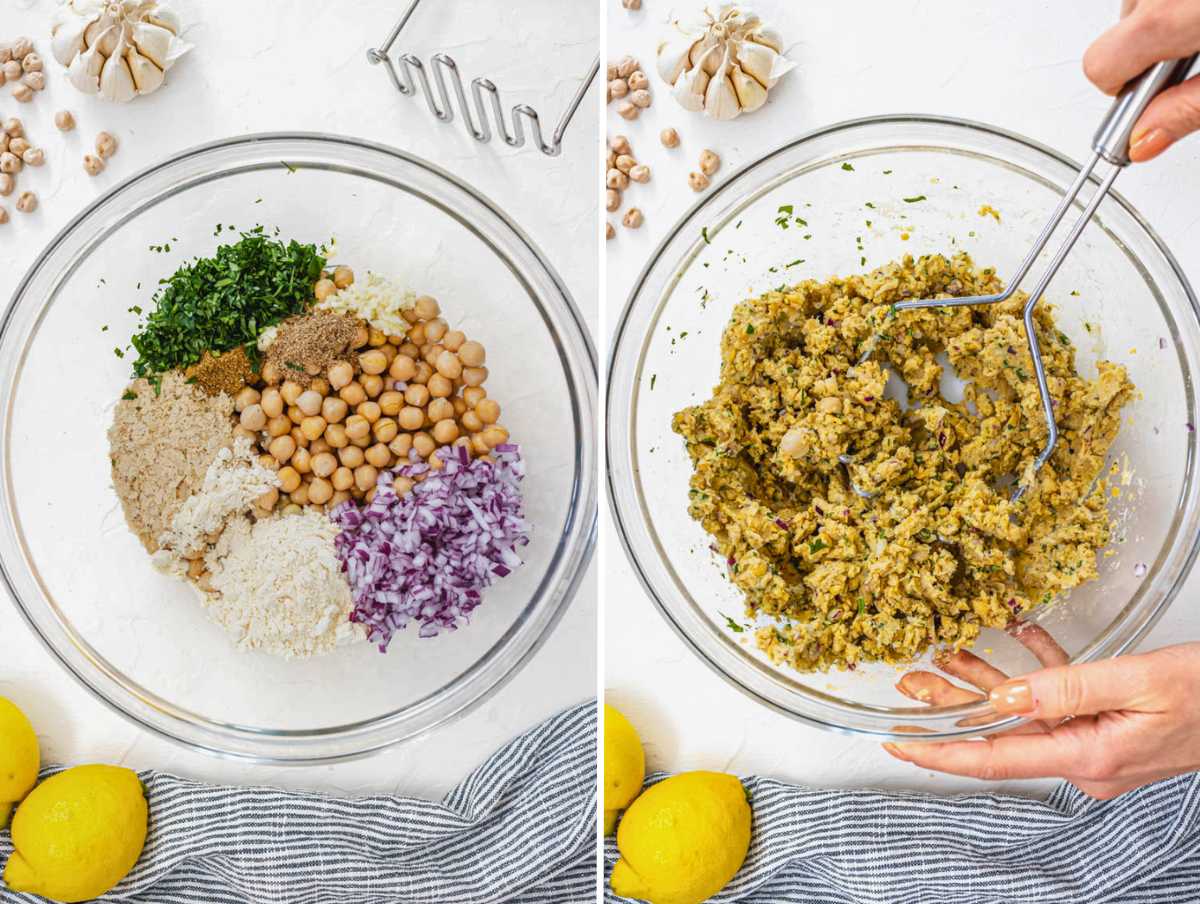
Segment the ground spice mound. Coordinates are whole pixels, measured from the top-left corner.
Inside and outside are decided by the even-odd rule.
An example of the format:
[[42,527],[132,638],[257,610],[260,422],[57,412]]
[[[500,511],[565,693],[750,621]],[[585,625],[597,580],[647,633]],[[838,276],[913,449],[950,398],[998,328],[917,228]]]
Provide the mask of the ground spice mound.
[[186,370],[185,375],[199,385],[211,396],[222,392],[232,397],[242,388],[256,379],[255,371],[243,347],[240,346],[227,352],[215,354],[206,350],[200,361]]
[[276,336],[266,351],[264,366],[273,365],[284,379],[289,379],[306,387],[335,361],[348,361],[353,364],[357,360],[352,347],[358,330],[359,319],[351,315],[322,312],[292,317],[280,324]]
[[108,432],[113,482],[128,524],[149,552],[158,550],[158,538],[170,527],[174,516],[187,499],[201,489],[206,472],[219,450],[231,444],[233,437],[231,424],[234,402],[227,394],[208,395],[177,371],[163,375],[159,391],[144,378],[132,382],[115,408],[113,422]]

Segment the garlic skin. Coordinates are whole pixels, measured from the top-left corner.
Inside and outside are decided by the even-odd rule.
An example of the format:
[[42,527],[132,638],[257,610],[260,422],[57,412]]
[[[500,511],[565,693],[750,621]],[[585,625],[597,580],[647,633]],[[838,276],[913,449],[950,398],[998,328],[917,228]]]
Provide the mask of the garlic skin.
[[68,80],[81,92],[122,103],[155,91],[164,83],[166,71],[193,46],[178,36],[181,26],[177,16],[168,3],[157,0],[60,0],[51,28],[51,48],[55,59],[67,68]]
[[766,26],[749,6],[734,2],[706,5],[693,13],[672,18],[657,51],[657,72],[671,86],[671,94],[683,108],[719,120],[727,120],[758,109],[766,103],[769,91],[797,64],[783,55],[783,44],[778,34]]

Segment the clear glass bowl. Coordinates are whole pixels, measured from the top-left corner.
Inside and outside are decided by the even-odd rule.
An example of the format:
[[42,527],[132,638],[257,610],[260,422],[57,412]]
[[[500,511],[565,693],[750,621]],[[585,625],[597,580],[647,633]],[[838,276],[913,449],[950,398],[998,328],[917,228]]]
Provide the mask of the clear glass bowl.
[[[427,731],[479,703],[516,672],[551,631],[575,592],[594,547],[598,483],[595,427],[598,381],[594,349],[568,290],[528,236],[488,199],[432,164],[393,149],[332,135],[274,134],[235,138],[184,152],[126,181],[76,217],[39,257],[20,284],[0,330],[0,401],[4,418],[0,560],[5,580],[21,612],[65,668],[112,707],[150,730],[212,753],[277,762],[318,762],[360,755]],[[521,568],[491,588],[467,627],[426,640],[411,630],[396,636],[386,656],[365,643],[310,660],[285,661],[263,654],[238,652],[222,629],[208,620],[189,586],[158,573],[126,524],[110,480],[106,435],[114,404],[130,376],[130,361],[115,357],[137,323],[131,305],[148,306],[158,280],[195,255],[207,254],[234,229],[260,224],[307,242],[336,241],[336,258],[363,273],[376,270],[440,299],[447,318],[489,348],[489,393],[502,402],[505,422],[526,457],[525,499],[533,533]]]
[[[639,578],[666,619],[702,660],[754,700],[822,728],[886,738],[918,732],[941,738],[993,732],[1018,723],[996,715],[985,703],[948,707],[917,706],[893,689],[901,671],[878,663],[849,672],[804,674],[771,664],[756,648],[749,632],[731,633],[724,615],[741,616],[742,600],[709,548],[709,538],[686,511],[690,465],[683,442],[670,428],[672,412],[705,399],[719,379],[720,335],[735,303],[787,282],[861,272],[904,255],[969,250],[977,264],[1012,274],[1078,169],[1070,159],[1029,140],[983,124],[931,117],[893,116],[842,123],[797,139],[723,180],[674,227],[641,274],[616,327],[607,394],[607,484],[618,532]],[[1111,504],[1119,528],[1100,566],[1102,577],[1034,615],[1078,662],[1117,655],[1142,638],[1179,590],[1196,554],[1200,515],[1196,469],[1197,379],[1200,337],[1196,298],[1173,257],[1150,227],[1125,200],[1114,194],[1105,201],[1047,292],[1060,325],[1076,345],[1081,372],[1092,374],[1098,357],[1125,363],[1139,391],[1113,450],[1132,465],[1132,481]],[[1039,667],[1033,656],[1003,631],[986,631],[974,650],[1012,675]],[[808,224],[782,229],[774,222],[788,206]],[[998,210],[1000,222],[980,209],[985,204]]]

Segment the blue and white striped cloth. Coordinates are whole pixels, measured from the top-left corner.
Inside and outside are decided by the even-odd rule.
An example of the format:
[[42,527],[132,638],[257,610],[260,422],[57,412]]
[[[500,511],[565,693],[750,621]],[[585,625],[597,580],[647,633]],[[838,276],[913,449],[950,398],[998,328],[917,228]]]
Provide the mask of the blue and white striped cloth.
[[[758,777],[744,781],[754,809],[752,840],[746,863],[728,886],[712,900],[716,904],[990,904],[1193,904],[1200,901],[1200,775],[1192,774],[1150,785],[1109,802],[1095,802],[1070,785],[1062,785],[1045,802],[986,793],[950,798],[865,791],[819,791]],[[608,839],[605,852],[606,902],[625,902],[607,887],[607,878],[618,856],[614,841]]]
[[[386,796],[350,800],[275,790],[207,786],[153,771],[141,774],[150,801],[151,823],[144,855],[131,875],[101,900],[161,904],[474,904],[578,904],[595,901],[597,874],[596,706],[593,700],[554,717],[503,747],[438,803]],[[0,902],[42,902],[40,897],[0,891]],[[8,832],[0,833],[0,865],[13,849]]]

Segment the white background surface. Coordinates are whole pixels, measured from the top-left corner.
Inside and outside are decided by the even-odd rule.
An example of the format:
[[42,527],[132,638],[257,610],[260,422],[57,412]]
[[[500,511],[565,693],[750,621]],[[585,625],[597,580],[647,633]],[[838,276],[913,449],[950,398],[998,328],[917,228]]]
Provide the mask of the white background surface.
[[[607,133],[628,135],[638,160],[653,167],[652,182],[631,187],[624,200],[644,210],[646,223],[638,232],[627,231],[611,213],[618,237],[607,244],[606,332],[610,333],[637,274],[666,231],[697,199],[685,182],[704,147],[722,156],[720,177],[806,131],[838,121],[874,114],[919,112],[974,118],[1029,135],[1078,159],[1086,155],[1090,138],[1110,102],[1085,82],[1079,62],[1086,45],[1116,18],[1118,2],[1021,0],[1005,3],[964,3],[941,0],[872,3],[753,1],[753,7],[781,33],[798,65],[771,93],[767,107],[727,123],[716,123],[679,109],[654,71],[654,53],[662,22],[673,3],[644,0],[642,13],[610,11],[608,60],[632,53],[651,78],[655,104],[634,123],[624,122],[610,105],[606,118]],[[714,769],[771,776],[818,786],[911,788],[946,792],[980,790],[982,783],[932,775],[891,759],[876,744],[814,730],[756,705],[700,663],[659,616],[629,568],[610,522],[601,527],[605,548],[606,700],[624,711],[643,734],[650,769]],[[1122,175],[1117,187],[1154,226],[1178,258],[1194,286],[1200,281],[1200,136],[1195,136],[1158,161]],[[1143,647],[1200,639],[1200,579],[1195,576]],[[682,137],[681,147],[668,152],[657,140],[660,129],[673,125]],[[1005,790],[1038,793],[1049,783],[1013,783]]]
[[[272,130],[331,131],[390,144],[429,158],[472,184],[508,212],[542,249],[564,279],[593,332],[597,327],[596,202],[593,141],[597,110],[594,96],[585,102],[560,158],[550,159],[535,150],[476,144],[458,123],[442,126],[429,115],[423,100],[401,98],[382,69],[367,64],[365,50],[382,42],[404,5],[396,0],[361,0],[352,4],[293,0],[254,5],[228,0],[180,0],[176,3],[195,48],[170,74],[163,90],[122,107],[79,95],[65,80],[50,54],[48,33],[53,0],[0,0],[0,39],[29,34],[46,60],[49,88],[30,105],[18,105],[0,87],[0,116],[20,115],[34,144],[45,148],[48,164],[20,174],[18,190],[35,190],[42,204],[33,216],[14,212],[15,195],[2,200],[12,219],[0,228],[0,299],[7,303],[21,275],[58,229],[102,191],[172,152],[229,135]],[[59,667],[5,599],[0,601],[0,692],[26,709],[38,732],[47,761],[74,763],[99,761],[162,769],[200,779],[356,793],[392,791],[434,798],[444,793],[503,742],[547,716],[595,695],[595,566],[553,635],[515,679],[467,717],[428,736],[365,760],[320,768],[269,768],[196,755],[131,725],[92,697]],[[395,51],[451,52],[467,76],[488,75],[501,87],[507,104],[526,101],[542,111],[549,132],[594,57],[600,17],[593,0],[522,0],[523,14],[514,18],[508,6],[481,0],[427,4],[416,12]],[[82,172],[81,157],[101,128],[112,132],[122,143],[106,172],[94,180]],[[60,108],[73,109],[80,128],[63,137],[51,123]]]

